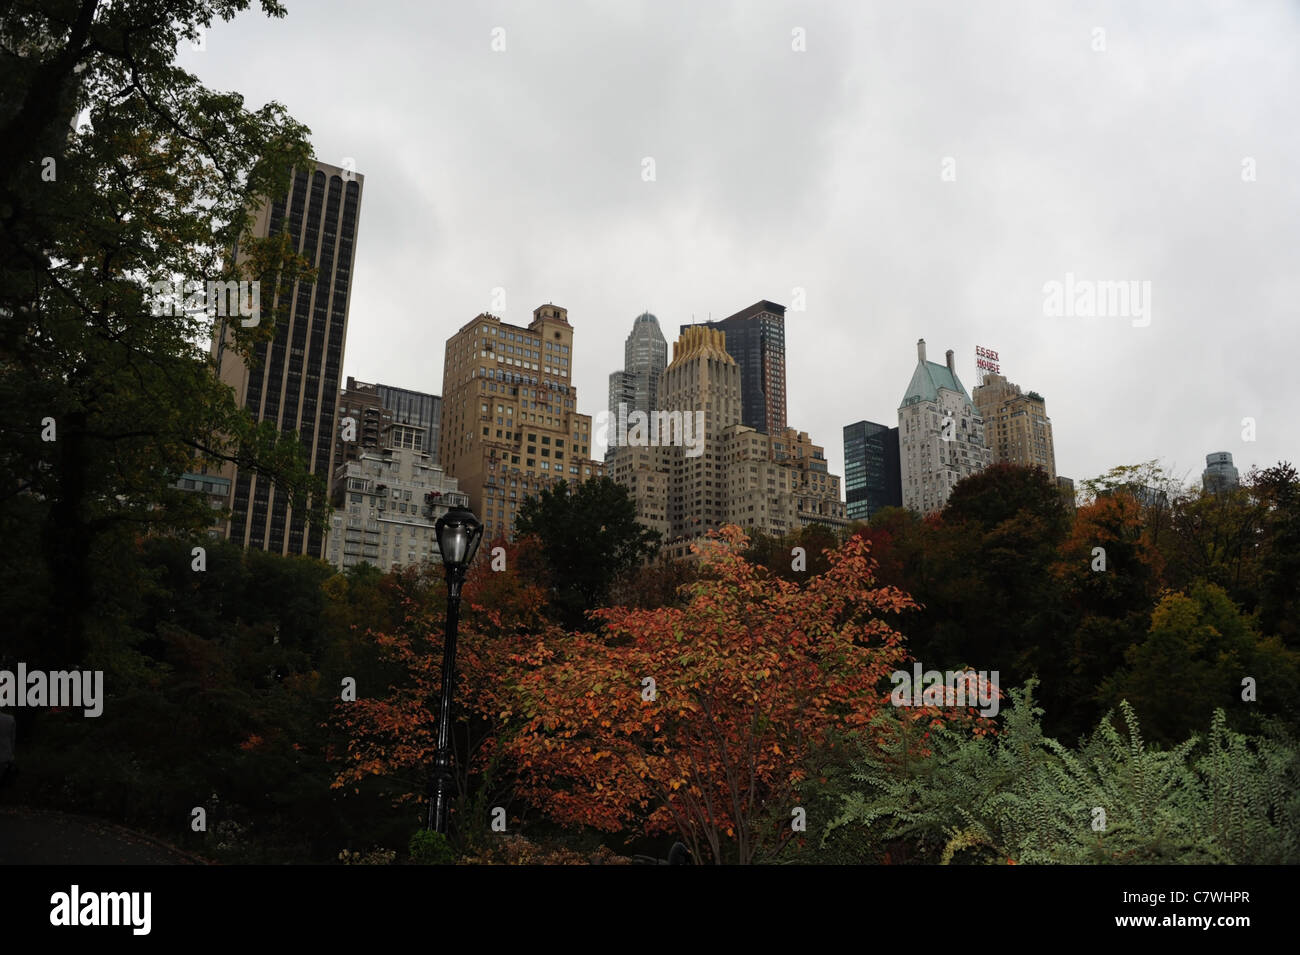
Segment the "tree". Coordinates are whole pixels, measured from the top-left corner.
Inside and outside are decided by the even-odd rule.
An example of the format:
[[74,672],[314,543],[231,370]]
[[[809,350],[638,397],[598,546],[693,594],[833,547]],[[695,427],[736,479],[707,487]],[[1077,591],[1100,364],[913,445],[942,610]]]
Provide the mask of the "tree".
[[[251,235],[253,209],[286,189],[290,167],[308,160],[307,131],[274,103],[250,112],[239,95],[210,91],[173,63],[177,41],[250,5],[238,0],[169,4],[145,0],[62,2],[5,4],[0,23],[6,97],[0,117],[0,414],[9,425],[0,434],[0,504],[6,525],[34,520],[43,567],[33,592],[44,599],[41,633],[25,635],[51,663],[80,661],[89,649],[87,628],[106,626],[112,615],[101,611],[117,594],[110,575],[123,540],[140,531],[201,534],[212,517],[204,499],[172,487],[181,472],[226,460],[273,477],[318,524],[325,514],[323,483],[310,474],[297,440],[268,422],[258,427],[214,374],[206,352],[215,316],[163,307],[150,284],[163,281],[260,281],[266,306],[256,328],[234,323],[235,348],[248,354],[271,334],[291,283],[312,273],[282,238],[259,240]],[[90,119],[73,133],[69,123],[84,110]],[[282,15],[279,4],[264,2],[267,14]]]
[[680,559],[670,560],[660,559],[643,566],[638,566],[624,571],[612,585],[609,600],[612,605],[642,608],[653,608],[667,606],[682,606],[690,598],[685,588],[699,577],[699,564],[692,560]]
[[1069,515],[1057,489],[1042,470],[1005,465],[995,465],[958,483],[942,513],[922,519],[889,509],[875,516],[870,533],[885,544],[882,556],[892,575],[901,573],[901,579],[884,578],[908,591],[925,609],[900,623],[912,653],[929,666],[948,668],[964,666],[997,671],[1006,682],[1022,681],[1039,672],[1047,679],[1060,664],[1056,648],[1066,621],[1059,597],[1060,586],[1050,572],[1069,526]]
[[1162,538],[1162,552],[1169,584],[1177,588],[1187,587],[1197,578],[1223,586],[1235,602],[1252,612],[1259,603],[1260,574],[1259,547],[1266,510],[1247,487],[1208,493],[1189,493],[1175,500],[1171,509],[1169,533]]
[[914,606],[908,595],[874,583],[867,543],[858,537],[831,554],[829,570],[801,587],[767,575],[740,556],[749,541],[732,525],[705,546],[702,574],[685,608],[634,609],[607,608],[594,615],[605,624],[603,635],[576,633],[546,643],[535,667],[520,675],[512,711],[525,721],[507,743],[520,772],[519,793],[559,822],[611,831],[634,827],[649,833],[675,832],[700,861],[748,863],[772,857],[793,834],[790,823],[809,751],[830,734],[864,727],[889,696],[880,683],[906,659],[900,636],[879,617]]
[[[559,635],[545,615],[546,592],[516,572],[494,572],[489,561],[479,560],[471,569],[463,589],[454,696],[453,768],[458,780],[450,818],[452,843],[461,851],[474,847],[490,830],[492,808],[511,806],[513,775],[502,751],[519,719],[513,715],[513,689],[521,670],[534,666]],[[392,575],[392,594],[400,609],[399,620],[387,630],[368,632],[394,676],[390,684],[336,706],[332,726],[346,741],[346,751],[334,754],[338,764],[331,787],[346,791],[378,776],[396,801],[405,803],[423,796],[436,747],[445,613],[445,588],[435,565],[402,569]],[[507,567],[516,568],[532,564],[535,542],[526,537],[506,546]]]
[[[1167,743],[1181,738],[1194,726],[1205,721],[1215,709],[1225,710],[1232,725],[1246,727],[1250,711],[1283,716],[1296,726],[1300,711],[1295,702],[1300,691],[1300,654],[1285,649],[1277,638],[1261,638],[1250,619],[1235,605],[1220,586],[1196,580],[1186,593],[1167,593],[1151,615],[1150,628],[1144,640],[1125,651],[1126,666],[1106,680],[1099,697],[1110,706],[1123,699],[1132,704],[1151,738]],[[1255,683],[1254,701],[1243,701],[1243,680],[1249,678]]]
[[[800,582],[823,573],[828,569],[829,563],[826,552],[835,548],[839,542],[834,531],[824,524],[814,523],[780,536],[755,531],[745,558],[751,562],[762,566],[772,573],[788,581]],[[803,549],[802,561],[795,563],[795,547]]]
[[626,488],[606,477],[587,481],[571,487],[565,480],[522,502],[516,522],[516,534],[536,536],[550,576],[551,603],[559,619],[570,629],[585,626],[587,611],[605,603],[612,585],[618,575],[635,567],[656,552],[659,534],[636,522],[635,505]]
[[1290,648],[1300,649],[1300,473],[1288,462],[1281,462],[1276,466],[1249,474],[1249,486],[1263,508],[1260,550],[1260,622],[1265,633],[1279,635]]
[[1120,493],[1101,496],[1078,509],[1073,527],[1050,573],[1061,583],[1061,604],[1071,622],[1057,641],[1069,670],[1058,674],[1055,686],[1044,687],[1044,698],[1051,702],[1051,729],[1057,736],[1076,736],[1094,725],[1103,708],[1098,698],[1102,682],[1123,665],[1125,649],[1143,638],[1163,585],[1162,558],[1143,528],[1141,506],[1131,494]]
[[1140,504],[1142,523],[1153,543],[1158,544],[1168,523],[1173,502],[1185,494],[1183,483],[1168,473],[1155,459],[1138,464],[1117,466],[1100,476],[1079,482],[1079,491],[1084,503],[1093,503],[1099,498],[1118,493],[1129,494]]

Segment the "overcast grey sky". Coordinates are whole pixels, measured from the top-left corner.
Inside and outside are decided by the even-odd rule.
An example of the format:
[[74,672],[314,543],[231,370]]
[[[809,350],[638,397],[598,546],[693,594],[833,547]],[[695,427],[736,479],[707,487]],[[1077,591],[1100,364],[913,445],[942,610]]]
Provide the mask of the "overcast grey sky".
[[[1300,11],[1296,3],[834,2],[372,3],[290,0],[282,21],[251,12],[210,30],[202,53],[182,45],[181,62],[214,88],[239,90],[252,108],[275,98],[310,128],[318,158],[338,165],[351,156],[365,178],[344,375],[440,393],[444,341],[506,289],[505,321],[527,325],[534,307],[549,301],[566,307],[575,330],[575,376],[581,412],[598,413],[635,315],[652,310],[671,343],[681,322],[726,316],[763,298],[787,305],[804,288],[807,308],[787,313],[788,421],[825,446],[833,473],[843,474],[842,425],[865,418],[893,425],[923,336],[932,361],[954,348],[959,376],[972,389],[975,345],[997,349],[1007,378],[1044,395],[1055,432],[1058,473],[1079,479],[1152,457],[1197,481],[1207,452],[1231,451],[1239,469],[1300,458],[1296,353],[1300,337]],[[1149,317],[1046,315],[1044,285],[1070,274],[1080,281],[1150,282]],[[1255,418],[1257,441],[1242,440],[1245,417]],[[643,158],[654,158],[655,181],[643,179]]]

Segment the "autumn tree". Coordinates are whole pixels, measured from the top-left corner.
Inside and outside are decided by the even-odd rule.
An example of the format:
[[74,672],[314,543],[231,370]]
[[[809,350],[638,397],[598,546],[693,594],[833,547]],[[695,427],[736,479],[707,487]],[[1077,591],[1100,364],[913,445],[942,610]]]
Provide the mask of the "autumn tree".
[[661,559],[626,570],[614,581],[609,594],[610,605],[641,608],[655,608],[669,605],[682,606],[689,598],[685,588],[699,577],[699,567],[697,561],[685,559]]
[[606,608],[595,615],[603,626],[599,633],[573,633],[539,646],[534,665],[520,675],[511,714],[524,722],[507,743],[519,770],[519,793],[559,822],[612,832],[633,828],[649,833],[675,833],[701,861],[749,863],[772,857],[793,834],[791,824],[807,756],[828,734],[863,728],[889,696],[881,682],[905,660],[901,637],[880,616],[914,606],[906,593],[875,584],[868,544],[858,537],[832,552],[828,569],[802,587],[772,577],[740,556],[749,541],[738,528],[728,527],[705,546],[704,567],[687,606],[650,609]]
[[[513,688],[520,670],[536,663],[545,645],[560,638],[547,616],[547,593],[511,569],[497,573],[482,556],[473,566],[464,585],[457,650],[453,744],[457,791],[450,817],[452,840],[463,851],[488,834],[492,807],[511,807],[512,767],[501,758],[502,746],[518,720],[512,718]],[[393,627],[368,633],[395,676],[388,686],[369,689],[354,701],[337,705],[332,725],[345,741],[344,751],[334,754],[338,762],[332,786],[347,793],[368,780],[381,777],[397,802],[409,802],[425,795],[429,772],[436,749],[445,613],[445,589],[440,566],[409,567],[391,575],[400,613]],[[536,564],[535,541],[527,538],[506,546],[506,568]]]

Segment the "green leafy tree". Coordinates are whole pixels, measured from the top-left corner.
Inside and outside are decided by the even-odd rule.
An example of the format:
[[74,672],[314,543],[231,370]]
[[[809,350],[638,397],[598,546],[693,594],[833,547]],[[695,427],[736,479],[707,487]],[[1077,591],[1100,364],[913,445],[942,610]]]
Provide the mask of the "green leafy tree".
[[[136,582],[114,560],[125,552],[122,541],[142,532],[201,533],[212,517],[203,498],[172,487],[182,472],[228,460],[272,478],[317,525],[326,513],[322,481],[310,474],[298,441],[269,422],[256,425],[214,373],[208,349],[218,317],[164,303],[153,282],[259,281],[264,304],[258,325],[230,322],[231,347],[246,354],[271,335],[293,281],[313,274],[282,238],[258,239],[251,234],[252,211],[267,198],[285,192],[291,167],[308,161],[307,131],[274,103],[250,111],[238,94],[211,91],[174,63],[177,43],[250,6],[240,0],[192,2],[56,0],[5,4],[0,12],[4,100],[0,115],[0,413],[7,424],[0,436],[0,526],[35,525],[9,564],[40,558],[37,567],[15,569],[39,610],[23,619],[35,629],[18,637],[40,659],[64,664],[82,659],[113,616],[103,609]],[[278,17],[284,8],[268,0],[261,9]]]
[[[1216,584],[1196,580],[1187,593],[1168,593],[1154,609],[1147,638],[1126,651],[1126,666],[1106,681],[1100,695],[1104,703],[1128,699],[1155,740],[1169,742],[1179,739],[1218,708],[1227,711],[1235,725],[1243,727],[1251,710],[1283,717],[1295,723],[1299,714],[1293,702],[1300,693],[1300,655],[1286,649],[1278,638],[1261,638],[1251,621]],[[1244,678],[1255,681],[1255,702],[1242,701]]]
[[[749,549],[745,555],[746,560],[766,568],[769,572],[790,582],[803,583],[826,572],[830,565],[828,554],[841,543],[834,531],[826,525],[813,523],[783,535],[773,535],[757,532],[752,536]],[[795,547],[803,549],[802,561],[796,566]]]
[[1189,493],[1175,500],[1171,509],[1169,533],[1162,538],[1161,549],[1169,585],[1182,589],[1198,578],[1222,586],[1234,601],[1250,612],[1258,606],[1260,569],[1258,542],[1266,510],[1247,487],[1215,493]]
[[568,629],[586,626],[586,611],[605,605],[614,580],[656,553],[660,534],[637,523],[634,503],[626,488],[605,477],[570,486],[565,480],[522,502],[516,519],[516,534],[536,536],[550,577],[551,604],[559,619]]
[[1050,571],[1061,585],[1061,604],[1069,622],[1062,627],[1058,643],[1061,658],[1069,664],[1065,672],[1055,671],[1053,687],[1044,687],[1044,698],[1051,700],[1050,729],[1056,735],[1073,739],[1093,726],[1106,707],[1100,696],[1102,683],[1123,665],[1126,648],[1144,639],[1154,609],[1164,585],[1162,557],[1143,525],[1141,504],[1129,492],[1100,496],[1079,508],[1070,533]]

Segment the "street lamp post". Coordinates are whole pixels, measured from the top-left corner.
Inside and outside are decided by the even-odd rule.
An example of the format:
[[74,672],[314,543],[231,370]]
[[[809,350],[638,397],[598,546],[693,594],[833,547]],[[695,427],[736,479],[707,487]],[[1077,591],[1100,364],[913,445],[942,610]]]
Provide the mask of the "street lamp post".
[[446,834],[448,811],[453,781],[451,743],[451,706],[455,677],[455,652],[462,585],[481,539],[483,526],[469,509],[457,506],[451,509],[436,520],[435,533],[446,573],[448,592],[437,744],[429,785],[429,811],[428,828]]

